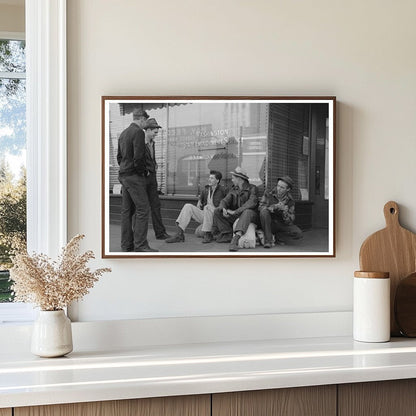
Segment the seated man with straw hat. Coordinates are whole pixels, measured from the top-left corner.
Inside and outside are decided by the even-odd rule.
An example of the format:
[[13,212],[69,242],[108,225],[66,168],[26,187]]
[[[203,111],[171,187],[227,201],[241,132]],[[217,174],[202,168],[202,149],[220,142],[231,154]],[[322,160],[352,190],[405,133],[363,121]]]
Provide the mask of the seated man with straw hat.
[[[230,243],[229,251],[239,251],[238,243],[242,235],[246,233],[250,223],[258,224],[257,204],[258,206],[258,190],[256,186],[249,183],[249,177],[241,167],[237,167],[232,173],[231,171],[233,187],[215,210],[214,217],[214,225],[219,229],[219,235],[216,241],[220,243]],[[238,220],[235,226],[233,236],[233,223]]]

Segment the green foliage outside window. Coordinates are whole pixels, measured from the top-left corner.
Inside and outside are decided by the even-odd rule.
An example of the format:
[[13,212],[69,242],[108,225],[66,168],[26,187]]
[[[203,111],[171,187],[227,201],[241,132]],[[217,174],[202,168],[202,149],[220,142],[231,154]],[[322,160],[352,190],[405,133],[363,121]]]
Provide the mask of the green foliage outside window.
[[12,300],[8,269],[12,266],[11,257],[14,248],[26,243],[26,172],[24,166],[24,153],[26,145],[26,100],[25,59],[25,42],[17,40],[0,40],[0,71],[2,75],[0,79],[0,302],[8,302]]
[[9,275],[7,270],[12,266],[11,259],[14,248],[24,245],[26,241],[26,177],[25,170],[22,169],[21,178],[15,182],[6,162],[2,161],[0,165],[0,267],[0,302],[7,302],[11,300],[12,295],[10,289]]

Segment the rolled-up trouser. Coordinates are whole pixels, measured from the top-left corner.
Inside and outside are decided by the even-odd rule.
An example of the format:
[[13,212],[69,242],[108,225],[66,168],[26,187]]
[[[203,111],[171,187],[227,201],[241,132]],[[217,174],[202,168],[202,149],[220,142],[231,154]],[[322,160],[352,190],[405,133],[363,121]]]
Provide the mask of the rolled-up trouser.
[[184,205],[176,221],[178,225],[182,230],[186,229],[192,219],[201,224],[202,224],[202,232],[209,232],[212,230],[213,218],[213,213],[215,208],[213,206],[205,205],[203,211],[194,205],[188,203]]
[[[127,176],[120,176],[119,179],[123,187],[121,215],[121,247],[122,251],[126,251],[139,250],[148,246],[147,237],[148,223],[150,208],[146,187],[147,186],[145,177],[135,174]],[[133,226],[133,214],[135,219]]]
[[243,234],[245,234],[247,230],[250,223],[258,224],[258,216],[256,211],[249,209],[244,210],[240,215],[231,215],[227,217],[223,216],[222,210],[216,209],[214,215],[214,221],[219,230],[220,233],[224,234],[228,234],[233,233],[233,225],[236,219],[238,219],[234,232],[240,232]]

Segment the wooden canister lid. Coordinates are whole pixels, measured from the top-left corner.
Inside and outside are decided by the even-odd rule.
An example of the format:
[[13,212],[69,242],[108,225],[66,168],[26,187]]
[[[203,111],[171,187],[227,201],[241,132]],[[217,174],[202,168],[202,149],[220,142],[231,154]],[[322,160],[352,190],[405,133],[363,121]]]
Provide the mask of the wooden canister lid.
[[389,272],[371,271],[372,272],[362,271],[355,271],[354,273],[354,277],[361,278],[382,278],[384,279],[389,278]]

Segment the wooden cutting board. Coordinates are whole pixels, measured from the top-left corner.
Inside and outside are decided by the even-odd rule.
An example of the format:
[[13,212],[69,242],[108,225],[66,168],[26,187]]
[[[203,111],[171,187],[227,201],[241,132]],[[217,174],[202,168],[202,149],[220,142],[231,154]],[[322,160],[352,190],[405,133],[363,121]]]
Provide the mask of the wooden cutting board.
[[384,214],[386,222],[386,228],[376,232],[368,237],[362,244],[359,257],[360,267],[361,271],[378,271],[390,273],[391,288],[391,292],[390,296],[391,300],[391,335],[396,336],[400,335],[400,331],[394,319],[394,302],[397,287],[401,279],[416,271],[416,234],[412,233],[401,226],[399,220],[399,208],[397,202],[392,201],[385,203],[384,210]]

